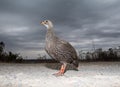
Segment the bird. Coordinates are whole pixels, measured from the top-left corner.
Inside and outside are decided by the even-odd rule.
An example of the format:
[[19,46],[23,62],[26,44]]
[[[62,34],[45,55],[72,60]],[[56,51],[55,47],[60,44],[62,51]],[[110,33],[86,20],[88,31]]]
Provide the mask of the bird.
[[66,66],[69,64],[70,64],[76,68],[78,71],[78,67],[79,65],[77,53],[73,46],[68,42],[67,41],[60,38],[56,35],[54,31],[54,27],[52,21],[48,20],[45,20],[40,23],[40,24],[45,26],[47,29],[45,40],[45,50],[48,54],[49,56],[58,61],[62,64],[60,69],[59,72],[58,72],[52,75],[59,76],[65,75],[64,74],[66,70]]

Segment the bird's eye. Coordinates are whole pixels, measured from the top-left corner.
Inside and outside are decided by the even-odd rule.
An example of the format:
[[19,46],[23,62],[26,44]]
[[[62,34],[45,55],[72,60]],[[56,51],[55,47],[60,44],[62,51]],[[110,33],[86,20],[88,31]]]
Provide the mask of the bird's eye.
[[47,19],[46,22],[48,22]]

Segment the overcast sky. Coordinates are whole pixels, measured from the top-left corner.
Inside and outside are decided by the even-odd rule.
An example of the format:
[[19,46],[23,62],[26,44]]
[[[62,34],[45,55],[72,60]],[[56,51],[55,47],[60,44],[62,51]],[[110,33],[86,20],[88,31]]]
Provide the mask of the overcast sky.
[[77,49],[84,50],[91,50],[92,48],[92,40],[94,41],[96,49],[97,48],[103,48],[116,47],[120,45],[120,0],[0,0],[0,41],[4,41],[6,45],[6,49],[17,53],[21,53],[22,56],[28,56],[28,58],[37,58],[39,53],[44,52],[45,40],[46,29],[44,26],[40,25],[40,22],[46,19],[47,19],[51,20],[54,24],[54,29],[56,33],[59,37],[68,41]]

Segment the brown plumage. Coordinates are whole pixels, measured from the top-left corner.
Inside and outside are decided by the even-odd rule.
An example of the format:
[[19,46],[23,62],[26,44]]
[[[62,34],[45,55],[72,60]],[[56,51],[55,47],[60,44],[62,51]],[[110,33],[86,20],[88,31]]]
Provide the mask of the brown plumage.
[[75,50],[71,44],[64,40],[62,40],[56,36],[53,29],[53,25],[51,21],[50,20],[46,20],[42,22],[41,23],[41,24],[47,27],[46,42],[46,44],[45,49],[48,54],[53,58],[61,63],[62,63],[62,65],[60,71],[57,73],[53,75],[55,75],[60,76],[58,75],[63,75],[65,72],[66,66],[68,63],[73,65],[77,70],[78,64],[78,59],[77,54]]

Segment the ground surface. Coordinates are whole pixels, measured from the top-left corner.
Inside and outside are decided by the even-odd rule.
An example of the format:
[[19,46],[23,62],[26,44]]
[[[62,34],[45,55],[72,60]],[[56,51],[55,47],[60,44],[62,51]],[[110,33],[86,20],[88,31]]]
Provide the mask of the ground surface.
[[53,75],[52,74],[58,71],[55,69],[59,67],[58,64],[12,64],[0,63],[0,87],[120,87],[120,62],[100,62],[92,62],[90,63],[80,63],[79,70],[80,71],[68,70],[65,74],[65,75],[60,77],[56,77]]

